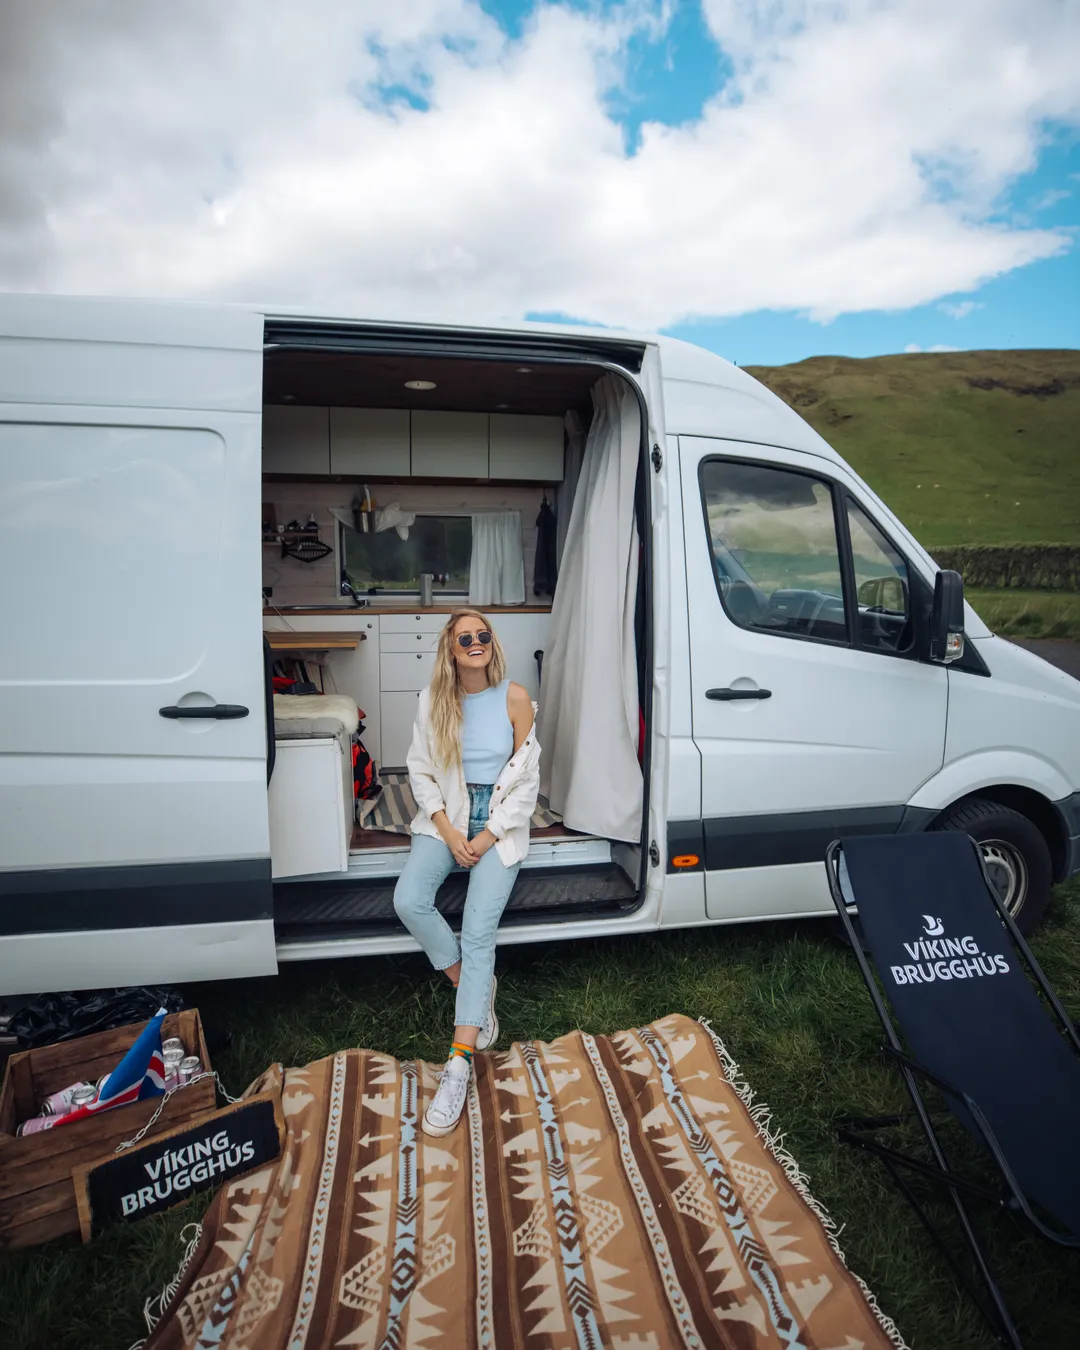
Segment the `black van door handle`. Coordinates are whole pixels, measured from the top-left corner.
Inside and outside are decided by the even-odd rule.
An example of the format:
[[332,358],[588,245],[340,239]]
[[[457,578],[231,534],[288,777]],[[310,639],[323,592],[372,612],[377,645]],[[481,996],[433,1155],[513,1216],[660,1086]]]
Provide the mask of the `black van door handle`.
[[249,715],[249,709],[243,705],[217,704],[210,706],[193,706],[189,707],[167,706],[159,709],[159,715],[169,719],[190,719],[205,718],[219,720],[235,720]]
[[721,701],[748,700],[763,700],[771,697],[771,690],[759,688],[754,689],[718,688],[706,690],[706,699]]

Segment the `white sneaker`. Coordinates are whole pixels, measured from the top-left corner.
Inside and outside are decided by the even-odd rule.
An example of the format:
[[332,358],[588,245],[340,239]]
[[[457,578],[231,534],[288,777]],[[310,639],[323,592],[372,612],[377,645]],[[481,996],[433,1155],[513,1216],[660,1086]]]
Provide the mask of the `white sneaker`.
[[475,1049],[481,1051],[489,1048],[497,1041],[499,1034],[499,1024],[495,1009],[495,1001],[497,985],[497,980],[493,975],[488,1007],[485,1013],[484,1020],[478,1031]]
[[438,1091],[423,1117],[422,1128],[425,1134],[435,1137],[441,1137],[451,1132],[457,1124],[463,1109],[471,1079],[471,1063],[463,1056],[455,1054],[448,1061],[440,1076]]

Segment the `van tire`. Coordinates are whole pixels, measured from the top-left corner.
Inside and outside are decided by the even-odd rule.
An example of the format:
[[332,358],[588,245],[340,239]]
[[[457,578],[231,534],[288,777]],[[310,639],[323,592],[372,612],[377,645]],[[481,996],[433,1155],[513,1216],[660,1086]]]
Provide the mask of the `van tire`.
[[1052,883],[1052,862],[1048,845],[1040,830],[1027,816],[987,798],[974,797],[952,807],[931,828],[935,830],[952,830],[966,832],[978,845],[990,878],[1021,932],[1026,936],[1031,933],[1043,917],[1050,899]]

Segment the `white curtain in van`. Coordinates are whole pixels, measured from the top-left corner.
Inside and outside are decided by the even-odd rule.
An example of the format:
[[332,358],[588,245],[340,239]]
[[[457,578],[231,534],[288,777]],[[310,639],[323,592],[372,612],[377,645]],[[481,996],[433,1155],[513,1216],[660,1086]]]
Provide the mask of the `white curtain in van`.
[[523,604],[525,600],[525,584],[521,516],[517,511],[477,513],[472,515],[472,548],[470,564],[469,603],[479,607],[496,604],[505,605]]
[[639,704],[634,626],[639,558],[634,502],[641,433],[637,401],[623,381],[607,374],[593,388],[594,411],[570,515],[543,662],[538,733],[541,746],[541,789],[568,827],[614,840],[638,842],[641,828],[642,776],[638,760]]

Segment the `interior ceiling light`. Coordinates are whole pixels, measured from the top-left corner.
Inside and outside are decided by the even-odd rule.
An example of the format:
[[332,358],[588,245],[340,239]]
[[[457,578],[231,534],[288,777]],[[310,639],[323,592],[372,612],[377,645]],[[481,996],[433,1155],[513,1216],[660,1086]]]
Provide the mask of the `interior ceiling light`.
[[522,366],[517,368],[516,369],[517,373],[527,374],[532,372],[532,368],[527,366]]
[[414,390],[421,390],[425,391],[435,389],[437,385],[432,381],[416,379],[414,380],[409,380],[405,382],[405,387]]
[[294,394],[288,393],[282,395],[282,401],[295,401],[296,397]]
[[501,403],[496,405],[496,410],[504,410],[508,409],[510,405],[505,403]]

